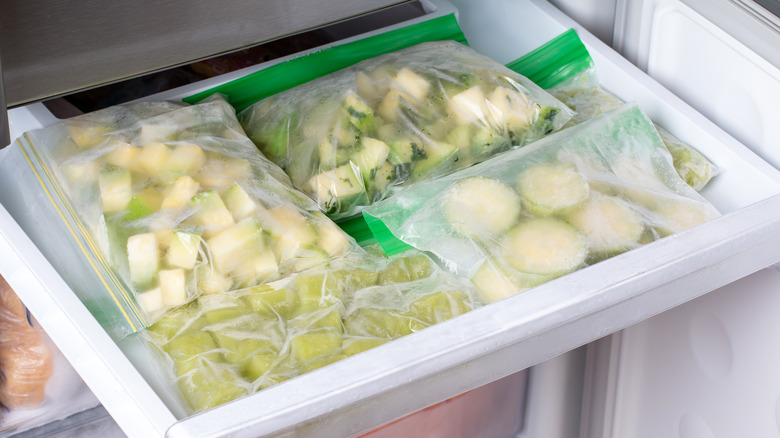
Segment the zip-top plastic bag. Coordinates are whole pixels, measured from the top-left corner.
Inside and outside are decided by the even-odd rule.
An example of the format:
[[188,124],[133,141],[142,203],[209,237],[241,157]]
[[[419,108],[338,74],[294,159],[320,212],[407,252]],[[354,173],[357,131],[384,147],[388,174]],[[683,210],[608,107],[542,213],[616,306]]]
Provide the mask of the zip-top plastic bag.
[[495,301],[615,255],[719,216],[718,211],[679,177],[672,165],[672,159],[650,121],[635,104],[629,104],[574,127],[561,131],[526,147],[437,179],[414,185],[393,197],[366,209],[363,214],[382,246],[391,251],[396,240],[436,255],[453,271],[471,279],[488,301]]
[[456,316],[484,304],[479,294],[469,282],[441,269],[425,254],[413,250],[388,259],[377,248],[363,257],[344,257],[334,262],[327,269],[307,271],[267,284],[217,295],[204,295],[167,315],[143,333],[160,354],[161,361],[181,393],[179,399],[185,411],[200,412],[268,387]]
[[221,97],[215,96],[197,105],[155,101],[123,105],[80,116],[22,135],[1,166],[12,175],[31,211],[42,227],[54,231],[39,241],[86,305],[114,337],[121,337],[145,327],[169,310],[182,305],[201,294],[215,294],[262,283],[314,267],[351,250],[363,251],[318,209],[311,199],[291,187],[289,180],[280,168],[263,157],[243,132],[232,108]]
[[[528,77],[570,107],[575,113],[566,126],[576,125],[625,104],[622,100],[602,87],[593,61],[584,45],[574,30],[569,30],[525,56],[508,64],[509,68]],[[720,170],[695,148],[681,141],[656,124],[655,127],[672,156],[675,169],[687,184],[699,192]]]
[[525,78],[465,46],[452,41],[424,43],[370,59],[262,100],[239,113],[239,119],[247,133],[265,155],[286,171],[295,187],[312,196],[330,217],[338,219],[355,215],[365,206],[387,197],[399,185],[419,181],[482,161],[496,154],[534,141],[558,129],[570,119],[571,113],[565,106]]

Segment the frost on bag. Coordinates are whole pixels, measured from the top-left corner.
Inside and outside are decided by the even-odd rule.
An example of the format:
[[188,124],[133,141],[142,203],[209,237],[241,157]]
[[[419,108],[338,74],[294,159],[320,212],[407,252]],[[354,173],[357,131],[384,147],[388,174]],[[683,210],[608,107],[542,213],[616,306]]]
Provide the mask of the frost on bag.
[[[576,112],[568,124],[573,125],[583,122],[610,110],[620,107],[624,102],[597,83],[595,70],[591,69],[576,77],[571,80],[558,85],[548,91],[565,103]],[[659,126],[655,125],[657,131],[672,157],[673,165],[680,176],[686,183],[699,192],[720,170],[700,152],[691,146],[681,141]]]
[[[531,52],[507,64],[509,68],[531,79],[566,104],[576,112],[566,126],[572,126],[621,106],[624,102],[601,86],[593,59],[574,29],[570,29]],[[702,189],[720,170],[702,154],[691,146],[677,139],[669,133],[655,125],[663,141],[673,158],[674,167],[685,182],[698,191]]]
[[239,119],[250,137],[267,157],[282,167],[290,176],[294,186],[312,196],[330,217],[338,219],[359,213],[362,207],[387,197],[395,186],[432,177],[482,161],[499,152],[534,141],[560,128],[572,115],[567,108],[524,77],[456,42],[449,41],[425,43],[371,59],[260,101],[239,114]]
[[342,258],[327,269],[308,271],[271,283],[217,295],[204,295],[165,316],[145,332],[149,340],[160,352],[190,411],[199,412],[260,390],[464,313],[482,304],[481,298],[469,283],[439,268],[424,254],[414,251],[390,258],[375,255],[359,258]]
[[267,282],[323,263],[357,246],[321,213],[309,198],[293,189],[282,170],[259,154],[240,126],[231,107],[218,96],[202,104],[192,106],[169,102],[144,102],[115,107],[70,119],[54,126],[27,134],[22,144],[27,156],[39,158],[30,164],[49,178],[42,182],[47,191],[61,196],[52,200],[69,223],[70,229],[97,271],[102,266],[102,283],[132,327],[143,328],[170,309],[183,305],[199,294],[215,294]]
[[373,230],[379,220],[395,236],[410,245],[436,254],[453,270],[470,278],[487,300],[494,301],[519,292],[578,269],[720,216],[716,209],[680,179],[672,165],[672,159],[648,118],[634,105],[626,105],[618,109],[553,135],[527,147],[438,179],[414,186],[366,210],[364,214]]

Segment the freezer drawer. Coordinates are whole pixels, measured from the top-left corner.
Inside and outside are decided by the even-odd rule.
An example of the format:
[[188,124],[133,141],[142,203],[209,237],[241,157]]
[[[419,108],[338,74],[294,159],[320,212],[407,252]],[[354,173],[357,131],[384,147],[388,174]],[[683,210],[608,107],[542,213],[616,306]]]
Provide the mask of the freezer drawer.
[[[654,120],[682,140],[694,145],[721,168],[721,174],[702,192],[725,216],[550,282],[526,292],[206,412],[186,418],[167,397],[166,383],[138,339],[131,336],[117,346],[97,323],[36,246],[35,218],[14,216],[16,199],[7,189],[0,196],[0,254],[0,271],[16,290],[84,380],[128,435],[181,437],[208,436],[350,436],[503,377],[646,319],[780,260],[780,219],[774,212],[780,211],[780,173],[547,3],[540,1],[461,0],[454,2],[464,31],[473,48],[502,62],[509,62],[572,27],[577,29],[594,57],[603,85],[626,101],[636,101]],[[177,98],[212,86],[231,77],[227,76],[184,87],[152,98]],[[11,118],[30,119],[29,125],[51,123],[34,115],[41,108],[35,105],[12,111]],[[453,6],[436,1],[440,13]],[[13,181],[1,181],[3,187],[13,187]]]
[[780,270],[775,266],[757,272],[690,302],[640,323],[588,347],[586,374],[590,389],[586,392],[583,418],[588,418],[581,435],[594,438],[678,436],[683,437],[727,436],[778,437],[778,379],[776,370],[780,364],[780,357],[767,339],[776,339],[780,331],[777,316],[779,301]]

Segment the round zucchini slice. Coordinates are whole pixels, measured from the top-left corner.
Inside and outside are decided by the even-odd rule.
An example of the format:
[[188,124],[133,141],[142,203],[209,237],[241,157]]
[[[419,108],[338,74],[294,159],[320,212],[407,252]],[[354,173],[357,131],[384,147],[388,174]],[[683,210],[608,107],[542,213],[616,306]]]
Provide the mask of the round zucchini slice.
[[567,216],[569,222],[583,232],[588,239],[590,250],[595,253],[606,254],[616,254],[637,247],[645,229],[643,217],[626,202],[618,198],[594,193],[591,197]]
[[520,285],[511,278],[502,267],[497,264],[495,260],[489,259],[483,262],[471,278],[471,281],[486,301],[492,303],[529,289]]
[[712,207],[706,204],[692,200],[670,199],[665,202],[660,202],[656,205],[653,214],[653,224],[655,229],[661,237],[667,236],[684,230],[718,217],[719,213]]
[[443,196],[442,205],[445,217],[452,226],[461,233],[471,236],[478,235],[494,235],[504,232],[516,223],[521,211],[520,198],[510,186],[499,180],[492,178],[475,176],[460,180],[448,189]]
[[518,176],[517,188],[529,212],[538,215],[549,215],[578,204],[587,198],[589,191],[588,183],[574,165],[567,163],[538,164],[525,170]]
[[522,222],[511,229],[501,242],[503,248],[505,260],[513,268],[524,273],[557,276],[576,270],[582,265],[588,254],[588,242],[586,238],[578,229],[564,221],[550,217],[536,217]]

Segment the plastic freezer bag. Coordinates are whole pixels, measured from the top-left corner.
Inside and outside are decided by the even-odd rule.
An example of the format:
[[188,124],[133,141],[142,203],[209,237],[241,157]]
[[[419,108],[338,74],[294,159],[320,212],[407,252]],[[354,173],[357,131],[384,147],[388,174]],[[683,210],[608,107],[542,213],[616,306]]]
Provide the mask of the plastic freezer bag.
[[250,137],[267,157],[282,167],[291,178],[293,185],[313,197],[324,212],[337,219],[355,215],[365,206],[387,197],[398,185],[422,180],[482,161],[495,154],[536,140],[560,128],[571,116],[569,109],[525,78],[465,46],[452,41],[424,43],[373,58],[262,100],[239,113],[239,119]]
[[[458,274],[468,276],[489,301],[500,299],[612,256],[719,216],[715,208],[679,178],[672,165],[671,157],[648,118],[633,103],[560,132],[531,145],[441,178],[411,187],[394,197],[366,209],[364,216],[383,245],[397,238],[414,247],[434,253]],[[389,233],[380,233],[384,226]]]
[[263,157],[244,134],[231,107],[219,96],[194,106],[170,102],[145,102],[118,106],[66,120],[51,127],[27,133],[17,141],[17,149],[2,162],[6,172],[23,172],[16,179],[32,210],[39,209],[44,213],[40,227],[65,231],[51,233],[43,243],[64,268],[74,290],[115,337],[121,337],[145,327],[168,311],[203,293],[212,294],[255,285],[316,266],[353,249],[361,251],[352,240],[320,212],[310,198],[292,188],[283,170]]
[[412,251],[390,258],[374,250],[368,257],[339,259],[327,269],[308,271],[271,283],[217,295],[204,295],[167,315],[145,331],[148,340],[161,354],[161,361],[180,390],[180,400],[186,411],[199,412],[268,387],[466,312],[482,304],[481,298],[470,283],[440,269],[427,255]]
[[[527,55],[508,64],[509,68],[527,76],[576,112],[566,126],[575,125],[623,105],[623,101],[605,89],[599,82],[598,74],[593,61],[584,45],[574,30],[569,30]],[[675,169],[685,182],[698,191],[702,189],[719,172],[718,168],[696,149],[678,139],[659,126],[655,126],[672,157]]]

